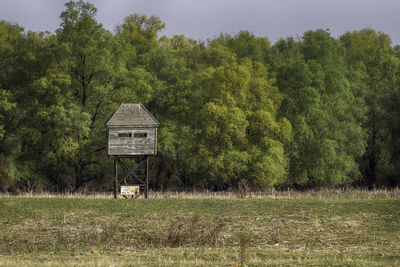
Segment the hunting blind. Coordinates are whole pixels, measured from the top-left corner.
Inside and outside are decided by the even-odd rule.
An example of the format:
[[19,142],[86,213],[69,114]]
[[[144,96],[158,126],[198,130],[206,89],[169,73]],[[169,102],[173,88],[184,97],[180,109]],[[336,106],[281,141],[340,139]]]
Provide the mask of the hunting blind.
[[[115,174],[114,197],[117,197],[118,188],[123,184],[125,185],[121,188],[121,194],[124,192],[143,192],[146,199],[148,192],[148,157],[157,154],[157,132],[158,122],[142,104],[138,103],[122,103],[118,108],[106,122],[107,132],[107,154],[114,157],[114,170]],[[122,160],[122,158],[134,159],[133,167],[128,167],[127,162]],[[123,172],[121,182],[118,177],[118,172],[117,164],[121,165]],[[131,183],[134,183],[134,187],[141,190],[130,190],[126,187]]]

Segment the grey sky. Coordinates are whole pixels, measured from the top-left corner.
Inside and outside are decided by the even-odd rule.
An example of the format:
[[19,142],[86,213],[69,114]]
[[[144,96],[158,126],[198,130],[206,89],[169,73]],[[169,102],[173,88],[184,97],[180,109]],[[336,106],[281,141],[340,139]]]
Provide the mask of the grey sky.
[[[157,15],[166,25],[163,35],[171,36],[177,34],[182,34],[196,40],[204,40],[215,37],[221,33],[234,34],[241,30],[247,30],[258,36],[266,36],[273,42],[281,38],[302,36],[305,31],[319,29],[329,29],[333,36],[337,37],[347,31],[360,30],[368,27],[389,34],[394,44],[400,44],[400,32],[397,28],[400,24],[400,0],[395,0],[90,0],[98,9],[97,20],[103,24],[108,30],[113,30],[115,26],[122,23],[124,17],[136,13],[148,15]],[[46,30],[53,31],[58,28],[60,23],[59,16],[64,9],[65,0],[0,0],[0,19],[18,23],[27,30],[39,31]]]

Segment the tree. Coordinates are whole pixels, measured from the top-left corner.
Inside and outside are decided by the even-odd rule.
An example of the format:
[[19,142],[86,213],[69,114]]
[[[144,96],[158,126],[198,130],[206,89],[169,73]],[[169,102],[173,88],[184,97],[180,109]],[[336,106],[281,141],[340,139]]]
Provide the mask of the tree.
[[95,179],[101,179],[106,173],[104,169],[104,123],[116,105],[113,101],[113,96],[119,96],[115,92],[116,74],[120,69],[118,58],[113,56],[112,51],[119,52],[113,49],[115,46],[112,35],[103,28],[95,19],[97,10],[92,4],[81,1],[77,2],[71,1],[65,4],[66,10],[59,16],[62,20],[61,27],[57,30],[59,69],[69,77],[71,83],[64,88],[68,100],[63,107],[73,114],[81,114],[80,124],[83,135],[75,134],[71,136],[72,141],[78,150],[70,162],[73,166],[75,181],[74,185],[76,190],[89,181]]
[[397,184],[399,180],[398,171],[398,165],[399,159],[396,152],[398,147],[396,141],[398,134],[396,123],[398,114],[397,112],[398,100],[398,62],[393,49],[388,35],[368,29],[344,34],[341,38],[343,45],[346,49],[346,61],[349,71],[348,77],[353,87],[354,94],[362,98],[365,103],[367,110],[367,116],[362,125],[368,134],[366,151],[360,163],[361,170],[363,174],[365,184],[370,188],[381,185],[388,184]]
[[200,109],[197,118],[192,123],[198,144],[197,149],[198,153],[193,160],[198,164],[198,170],[205,170],[204,176],[210,177],[209,185],[217,189],[221,189],[237,185],[240,180],[244,179],[254,186],[274,186],[286,180],[286,168],[287,160],[284,153],[283,143],[288,141],[291,137],[291,125],[285,118],[277,119],[277,112],[282,98],[276,87],[272,86],[272,81],[268,80],[266,71],[262,64],[253,62],[247,58],[238,63],[228,64],[223,63],[217,67],[211,67],[199,73],[197,83],[202,94],[198,100]]
[[9,23],[4,21],[0,21],[0,190],[6,190],[14,185],[14,184],[18,178],[16,171],[16,159],[18,151],[17,131],[16,128],[18,118],[18,112],[16,112],[16,101],[14,95],[17,88],[15,87],[16,80],[14,79],[16,70],[17,60],[19,50],[24,38],[22,33],[23,29],[17,25]]
[[123,24],[116,27],[116,36],[119,41],[126,44],[125,48],[127,48],[129,52],[129,57],[126,59],[134,65],[139,65],[148,66],[149,62],[149,53],[159,45],[157,40],[158,34],[166,25],[156,16],[152,16],[148,18],[144,15],[134,14],[128,16],[124,18]]
[[267,37],[257,37],[253,34],[247,31],[241,31],[234,36],[226,35],[221,35],[217,38],[211,41],[211,43],[218,43],[224,46],[228,47],[236,54],[238,59],[245,58],[250,58],[251,60],[265,64],[267,63],[270,57],[270,43]]
[[117,35],[124,40],[129,42],[133,46],[140,44],[144,42],[150,41],[154,42],[156,40],[158,33],[166,26],[158,17],[154,16],[149,17],[148,19],[146,15],[133,14],[128,16],[124,18],[123,24],[116,27]]
[[364,134],[361,128],[360,120],[363,116],[363,110],[358,99],[352,94],[349,83],[344,75],[346,71],[343,59],[343,50],[339,42],[331,37],[327,31],[318,30],[306,32],[303,37],[303,41],[297,45],[293,45],[293,40],[281,41],[277,44],[279,53],[274,54],[288,60],[278,69],[277,84],[285,96],[281,109],[282,114],[288,118],[293,126],[293,143],[288,143],[286,147],[290,157],[290,175],[289,184],[300,186],[331,186],[347,184],[360,177],[357,161],[364,151]]

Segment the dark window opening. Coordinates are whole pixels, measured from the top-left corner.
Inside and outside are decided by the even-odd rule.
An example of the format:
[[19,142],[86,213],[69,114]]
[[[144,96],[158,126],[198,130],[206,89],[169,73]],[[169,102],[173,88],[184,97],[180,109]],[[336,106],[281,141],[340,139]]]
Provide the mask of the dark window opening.
[[118,137],[132,137],[132,133],[120,133],[119,132]]
[[146,138],[147,137],[147,133],[134,133],[134,138]]

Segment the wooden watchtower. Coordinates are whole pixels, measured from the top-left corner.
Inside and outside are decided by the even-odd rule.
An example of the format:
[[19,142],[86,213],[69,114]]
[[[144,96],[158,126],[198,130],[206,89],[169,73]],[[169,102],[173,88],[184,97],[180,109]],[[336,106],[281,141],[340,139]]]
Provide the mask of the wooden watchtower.
[[[159,123],[141,103],[122,103],[118,108],[106,122],[107,132],[107,154],[114,157],[114,172],[115,176],[114,189],[114,197],[117,198],[119,188],[122,184],[135,186],[137,195],[143,192],[146,199],[148,192],[148,160],[149,156],[157,154],[157,129]],[[134,166],[128,167],[127,162],[122,160],[122,158],[134,159]],[[118,174],[118,164],[121,165],[123,172],[120,180]]]

